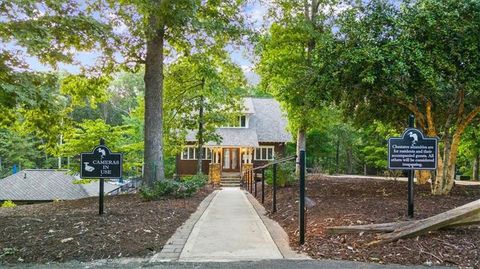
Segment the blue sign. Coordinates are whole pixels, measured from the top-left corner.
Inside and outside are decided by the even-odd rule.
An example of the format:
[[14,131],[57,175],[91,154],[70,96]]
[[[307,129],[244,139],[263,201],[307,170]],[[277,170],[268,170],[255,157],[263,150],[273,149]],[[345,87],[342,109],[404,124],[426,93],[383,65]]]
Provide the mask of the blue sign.
[[103,145],[99,145],[90,153],[81,153],[81,170],[80,177],[83,178],[121,178],[122,176],[123,155],[120,153],[112,153],[109,148]]
[[409,128],[403,133],[402,137],[394,138],[390,138],[388,141],[388,169],[407,170],[437,170],[438,143],[438,137],[424,137],[423,133],[419,130],[414,128]]

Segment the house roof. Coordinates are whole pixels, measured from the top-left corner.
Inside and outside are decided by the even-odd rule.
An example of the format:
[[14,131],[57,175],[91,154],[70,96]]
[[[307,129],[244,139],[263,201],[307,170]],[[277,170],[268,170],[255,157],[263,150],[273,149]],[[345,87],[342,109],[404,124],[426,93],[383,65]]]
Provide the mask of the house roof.
[[217,143],[218,142],[209,142],[205,144],[208,146],[218,146],[216,145],[225,146],[229,146],[252,147],[257,147],[259,146],[257,134],[254,129],[244,128],[218,128],[215,132],[223,138],[221,142]]
[[[67,170],[37,169],[26,169],[0,180],[0,200],[27,201],[41,201],[64,200],[72,200],[95,196],[98,196],[99,185],[96,181],[86,184],[73,184],[74,180],[79,178],[69,174]],[[118,186],[105,182],[105,193],[108,193],[118,188]]]
[[256,129],[259,142],[288,142],[292,141],[292,135],[287,130],[288,121],[287,121],[286,116],[282,111],[279,102],[272,98],[250,98],[254,104],[255,110],[255,114],[250,117],[249,127]]
[[[205,145],[210,146],[218,145],[223,146],[241,146],[258,147],[259,143],[266,142],[283,143],[292,141],[292,136],[287,130],[287,119],[282,111],[279,103],[274,98],[257,98],[249,97],[244,99],[244,105],[245,109],[244,113],[248,115],[249,119],[249,123],[248,128],[217,128],[216,133],[223,139],[221,143],[209,142]],[[186,140],[190,142],[196,142],[196,131],[190,131],[187,135]]]
[[243,113],[248,114],[254,114],[255,112],[255,108],[253,103],[252,98],[244,98],[243,111]]

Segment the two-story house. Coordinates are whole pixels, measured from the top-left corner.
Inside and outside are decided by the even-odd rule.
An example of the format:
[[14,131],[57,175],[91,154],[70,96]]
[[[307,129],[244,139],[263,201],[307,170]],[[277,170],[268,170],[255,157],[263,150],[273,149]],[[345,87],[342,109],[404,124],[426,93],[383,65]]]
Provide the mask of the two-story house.
[[[281,109],[280,105],[274,98],[252,98],[248,97],[243,99],[244,107],[242,114],[238,118],[238,124],[228,127],[217,128],[216,133],[222,138],[220,142],[209,142],[205,143],[202,165],[202,171],[212,173],[212,167],[223,176],[227,174],[230,176],[239,176],[243,167],[251,166],[256,167],[262,165],[278,156],[284,155],[286,143],[292,141],[292,136],[287,130],[287,120]],[[197,168],[198,156],[196,143],[195,132],[190,132],[186,137],[187,145],[179,156],[177,156],[177,164],[179,176],[196,174]]]

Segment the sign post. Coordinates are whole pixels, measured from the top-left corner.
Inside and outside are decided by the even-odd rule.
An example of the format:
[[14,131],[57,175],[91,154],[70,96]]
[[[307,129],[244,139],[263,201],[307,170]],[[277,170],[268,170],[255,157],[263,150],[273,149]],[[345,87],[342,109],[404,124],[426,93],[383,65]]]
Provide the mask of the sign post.
[[305,183],[306,157],[305,150],[300,150],[299,163],[300,167],[299,190],[299,197],[300,195],[299,204],[299,223],[300,245],[303,245],[305,242],[305,228],[306,230],[305,223],[306,225],[305,218]]
[[100,215],[104,213],[104,179],[117,178],[121,178],[122,176],[123,155],[120,153],[112,153],[109,148],[105,146],[105,142],[102,138],[100,141],[100,145],[94,148],[92,152],[81,153],[80,164],[81,165],[80,174],[80,178],[95,178],[100,179],[99,184],[99,213]]
[[[410,169],[408,173],[409,173],[408,178],[408,216],[413,219],[414,215],[414,170]],[[414,120],[415,118],[413,114],[411,114],[410,113],[408,122],[409,128],[414,128]]]
[[437,166],[438,142],[438,138],[434,137],[424,137],[423,133],[419,130],[414,128],[414,115],[409,115],[409,128],[406,129],[401,137],[395,138],[390,138],[388,141],[388,169],[395,170],[408,170],[408,216],[413,219],[414,213],[414,170],[436,170]]

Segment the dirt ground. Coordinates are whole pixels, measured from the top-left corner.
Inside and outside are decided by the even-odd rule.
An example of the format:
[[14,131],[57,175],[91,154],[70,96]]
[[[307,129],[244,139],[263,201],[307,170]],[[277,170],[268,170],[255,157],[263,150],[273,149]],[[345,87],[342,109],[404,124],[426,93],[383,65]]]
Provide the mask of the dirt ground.
[[[360,233],[336,235],[325,234],[325,227],[330,226],[380,223],[407,220],[407,183],[373,179],[331,178],[320,176],[308,178],[306,194],[316,205],[307,211],[307,224],[306,243],[300,247],[298,243],[298,186],[277,189],[277,212],[269,216],[281,224],[289,235],[291,246],[304,251],[314,258],[321,259],[340,259],[365,262],[388,263],[411,265],[449,265],[472,268],[480,268],[480,226],[472,226],[439,231],[382,245],[365,246],[376,238],[376,234]],[[450,196],[431,196],[429,186],[415,186],[415,219],[422,219],[462,205],[480,198],[480,186],[455,186]],[[271,210],[271,193],[268,187],[266,191],[265,209]],[[258,198],[260,201],[261,193],[259,188]]]
[[209,186],[199,191],[194,197],[183,199],[167,199],[159,201],[145,202],[137,195],[133,194],[105,197],[105,213],[102,217],[98,215],[98,198],[89,198],[80,200],[18,206],[14,208],[0,208],[0,263],[35,263],[62,262],[71,260],[88,261],[107,258],[128,257],[143,257],[159,251],[175,231],[196,209],[199,204],[212,190]]

